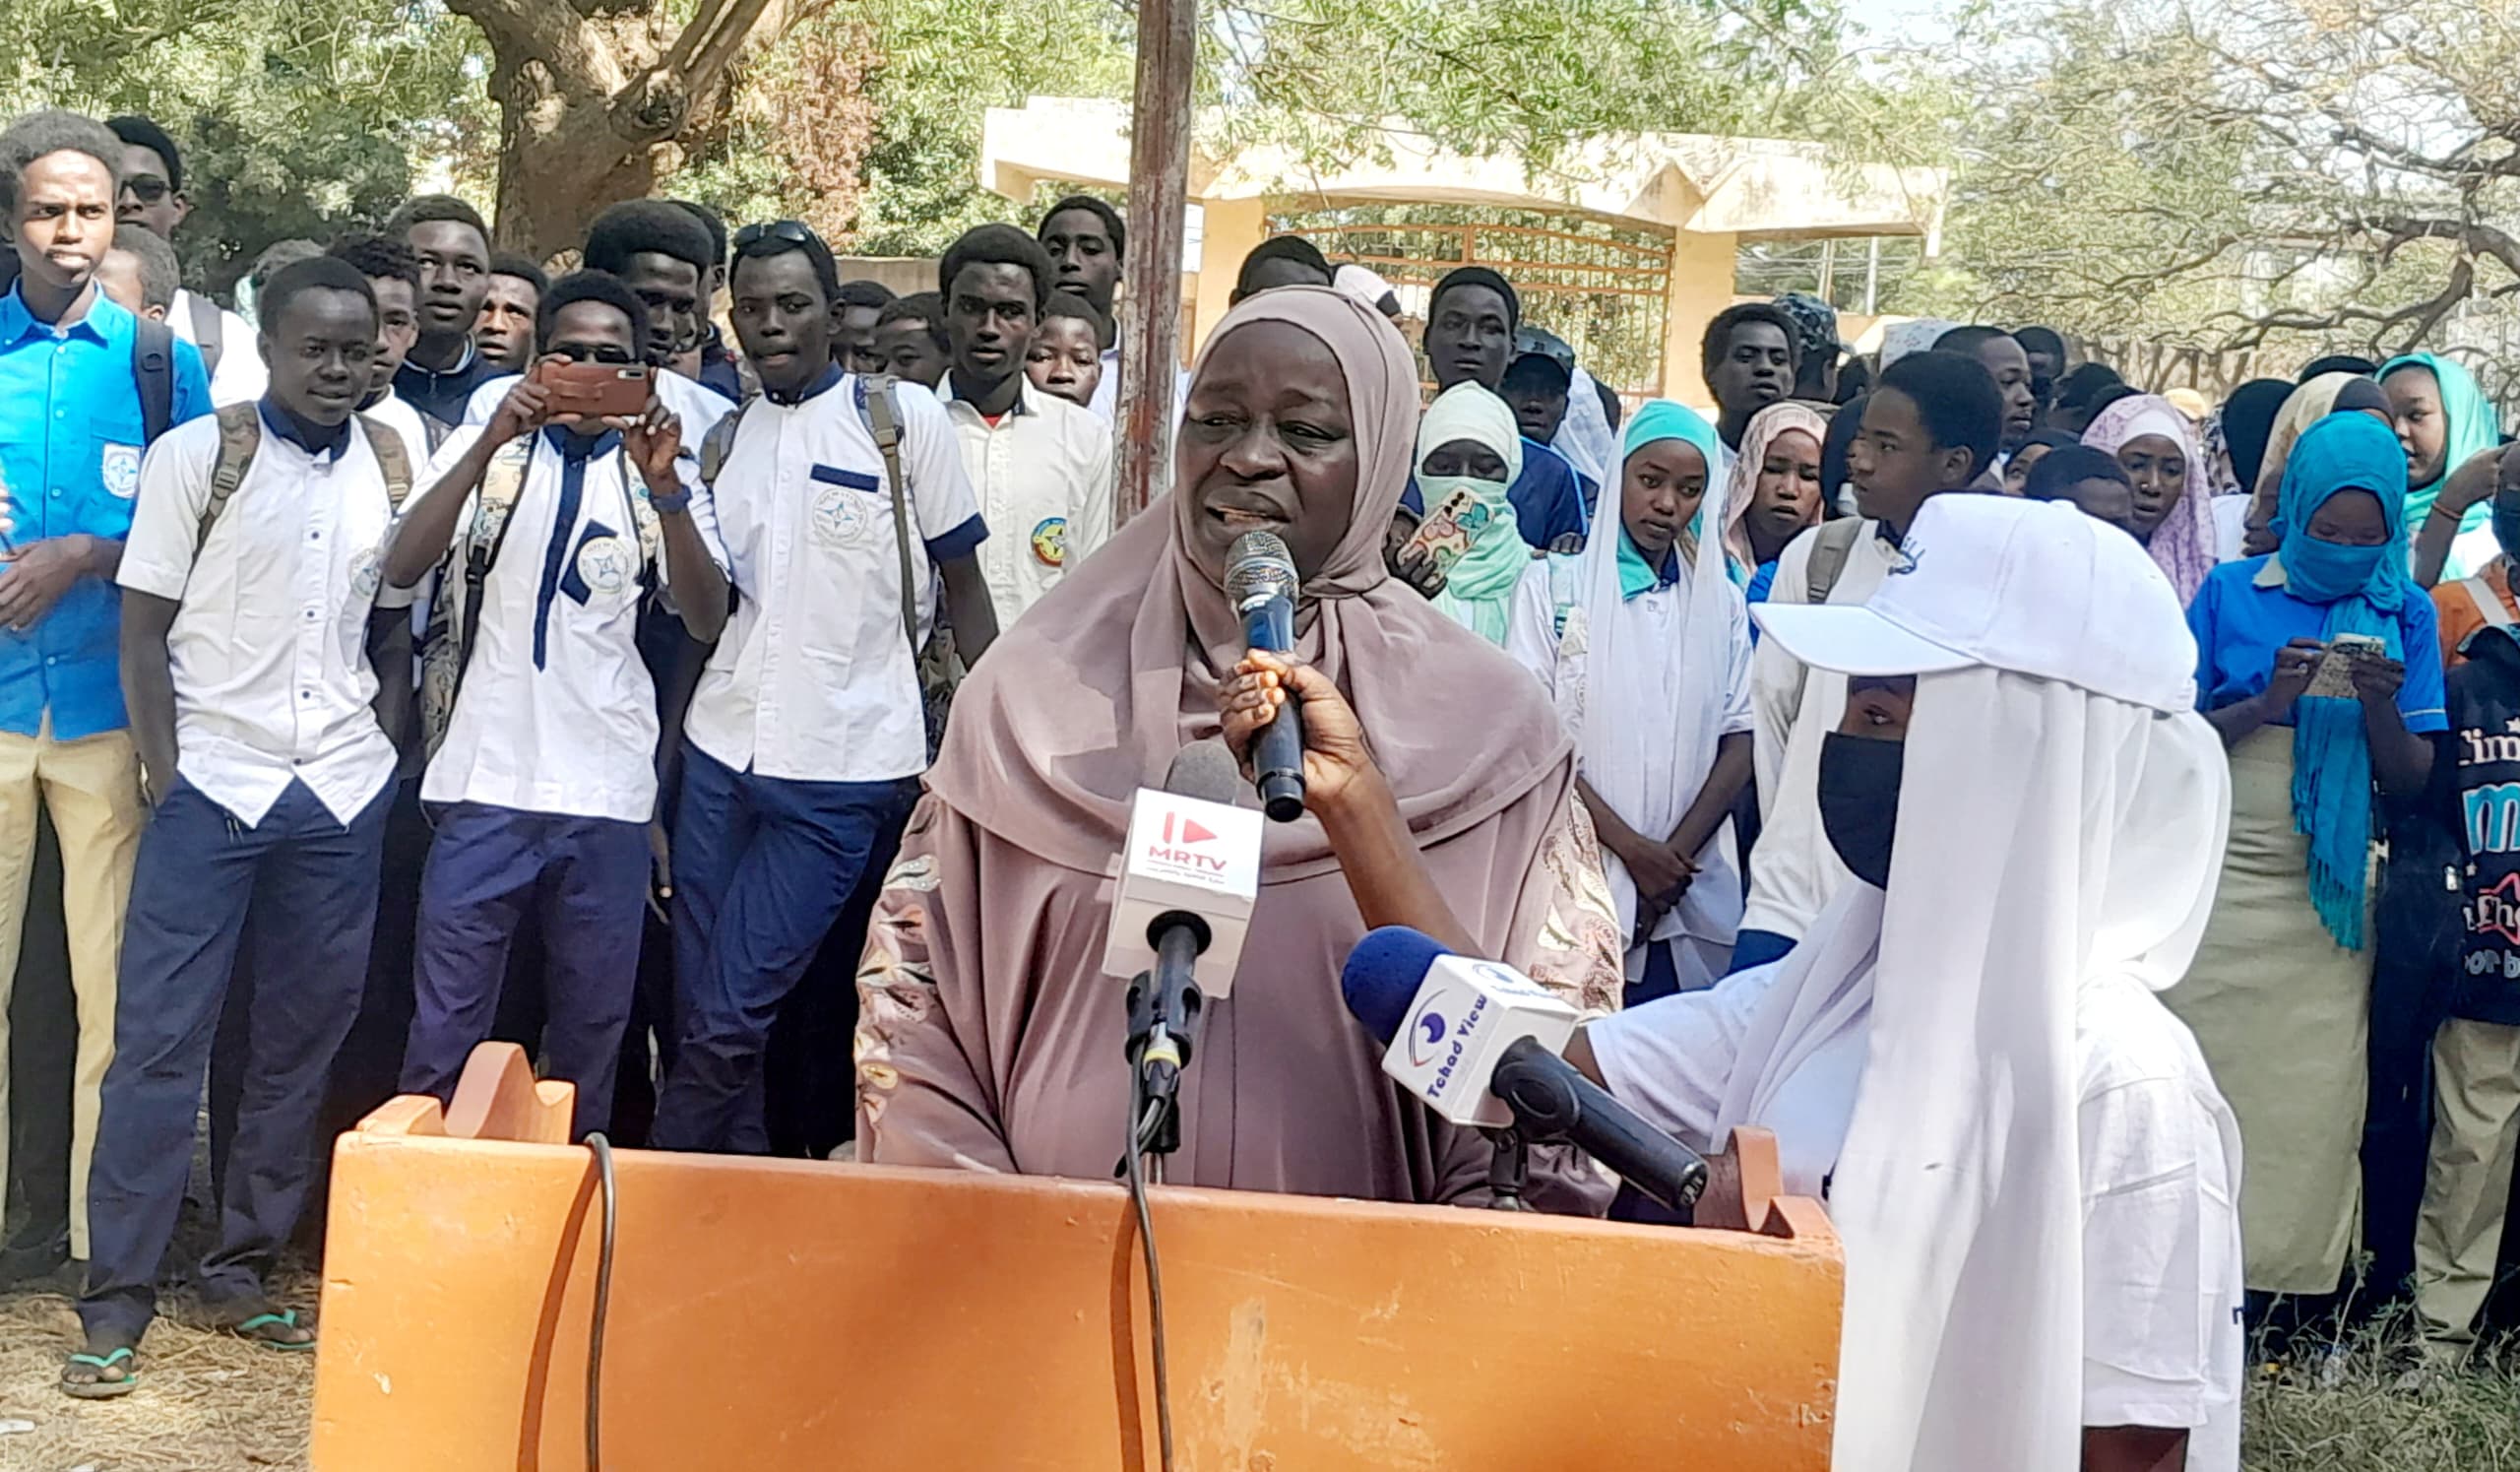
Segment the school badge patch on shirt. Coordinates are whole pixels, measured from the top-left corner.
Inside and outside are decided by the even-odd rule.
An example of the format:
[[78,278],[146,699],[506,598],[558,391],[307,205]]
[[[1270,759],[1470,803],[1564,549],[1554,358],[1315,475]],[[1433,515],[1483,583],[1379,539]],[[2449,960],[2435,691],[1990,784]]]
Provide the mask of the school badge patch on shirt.
[[616,535],[590,538],[580,548],[576,560],[579,577],[591,590],[606,596],[617,595],[631,583],[633,559],[623,539]]
[[846,486],[830,485],[824,487],[813,503],[811,521],[816,539],[828,546],[852,546],[861,540],[868,525],[869,517],[861,498],[863,494]]
[[1063,567],[1066,521],[1062,516],[1044,519],[1033,529],[1030,539],[1032,550],[1037,559],[1048,567]]
[[103,485],[115,497],[128,500],[136,497],[139,485],[142,451],[137,445],[106,444],[101,448],[100,473]]

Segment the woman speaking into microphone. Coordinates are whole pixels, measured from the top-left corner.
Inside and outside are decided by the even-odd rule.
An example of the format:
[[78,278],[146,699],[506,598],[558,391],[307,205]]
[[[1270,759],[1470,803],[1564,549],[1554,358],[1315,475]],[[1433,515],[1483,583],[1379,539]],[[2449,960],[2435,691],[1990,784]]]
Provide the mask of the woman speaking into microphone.
[[[1166,1172],[1171,1183],[1421,1202],[1480,1201],[1491,1152],[1484,1139],[1436,1120],[1379,1072],[1379,1050],[1347,1015],[1337,983],[1349,950],[1373,924],[1417,924],[1519,968],[1590,1012],[1615,1004],[1620,944],[1593,836],[1576,803],[1572,748],[1537,681],[1387,573],[1382,546],[1409,471],[1418,407],[1414,360],[1394,329],[1370,309],[1330,288],[1289,288],[1251,296],[1218,324],[1189,385],[1171,493],[1136,518],[1007,631],[959,691],[953,721],[869,929],[856,1047],[862,1159],[1107,1180],[1128,1117],[1125,984],[1102,974],[1109,881],[1137,789],[1158,786],[1183,744],[1228,734],[1243,746],[1289,688],[1305,703],[1307,812],[1269,829],[1258,898],[1228,997],[1211,1000],[1182,1089],[1182,1141]],[[1254,529],[1284,538],[1300,579],[1292,661],[1251,661],[1223,584],[1229,546]],[[1553,1153],[1534,1159],[1536,1204],[1598,1211],[1608,1188]]]

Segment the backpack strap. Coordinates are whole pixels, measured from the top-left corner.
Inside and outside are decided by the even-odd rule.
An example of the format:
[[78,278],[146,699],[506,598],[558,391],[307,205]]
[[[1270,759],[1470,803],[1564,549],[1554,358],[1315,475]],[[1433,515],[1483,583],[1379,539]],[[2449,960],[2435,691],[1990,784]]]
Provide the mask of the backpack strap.
[[144,444],[153,443],[172,425],[173,370],[173,332],[162,320],[139,318],[132,346],[132,369],[141,405],[144,427]]
[[731,451],[739,422],[752,401],[748,398],[738,403],[735,409],[721,417],[704,435],[698,452],[699,472],[704,485],[714,497],[718,479]]
[[2482,576],[2461,580],[2458,585],[2471,601],[2488,627],[2510,628],[2514,623],[2513,616],[2501,599]]
[[189,312],[194,330],[194,344],[204,363],[205,373],[215,373],[223,353],[223,330],[224,314],[217,302],[204,293],[188,292]]
[[258,451],[262,433],[258,406],[250,403],[226,406],[215,412],[220,443],[209,495],[199,520],[195,550],[196,559],[206,544],[213,528],[249,470]]
[[505,543],[530,465],[532,435],[501,447],[493,456],[476,490],[471,523],[454,544],[430,611],[423,652],[420,711],[424,751],[433,756],[447,734],[477,634],[486,579]]
[[1860,518],[1849,517],[1825,523],[1819,528],[1807,562],[1805,603],[1815,605],[1827,603],[1859,538],[1869,523]]
[[410,495],[413,481],[412,466],[408,449],[398,433],[380,421],[364,414],[357,414],[356,417],[383,474],[391,507],[398,515]]
[[903,425],[892,374],[879,374],[857,380],[857,403],[885,463],[895,520],[905,636],[915,660],[921,647],[917,632],[916,598],[906,482],[899,451]]

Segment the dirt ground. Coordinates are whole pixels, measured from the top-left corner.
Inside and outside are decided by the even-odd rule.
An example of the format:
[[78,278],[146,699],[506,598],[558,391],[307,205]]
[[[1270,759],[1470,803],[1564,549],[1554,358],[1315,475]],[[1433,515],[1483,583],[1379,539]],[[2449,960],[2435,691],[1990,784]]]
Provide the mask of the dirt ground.
[[[84,1402],[62,1395],[55,1385],[64,1359],[80,1342],[72,1300],[58,1292],[0,1292],[0,1472],[259,1472],[263,1469],[306,1469],[314,1356],[276,1351],[204,1329],[188,1296],[170,1295],[142,1347],[142,1384],[130,1395],[114,1401]],[[312,1275],[295,1275],[284,1285],[286,1306],[311,1310],[316,1286]],[[12,1430],[18,1422],[32,1422],[32,1430]]]

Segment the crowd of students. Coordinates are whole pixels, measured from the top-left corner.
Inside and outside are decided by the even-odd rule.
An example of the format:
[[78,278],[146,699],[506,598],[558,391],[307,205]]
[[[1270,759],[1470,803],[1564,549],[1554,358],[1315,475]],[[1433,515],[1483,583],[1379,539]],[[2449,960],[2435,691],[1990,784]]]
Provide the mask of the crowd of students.
[[[0,301],[0,978],[16,966],[40,815],[58,843],[76,1022],[67,1196],[51,1257],[84,1262],[86,1344],[63,1372],[71,1394],[127,1393],[183,1196],[204,1074],[232,1100],[202,1299],[224,1324],[282,1349],[313,1342],[266,1283],[315,1185],[321,1132],[398,1090],[448,1096],[475,1044],[513,1035],[577,1087],[576,1128],[671,1149],[826,1152],[864,1119],[876,1157],[912,1158],[1004,1104],[966,1100],[930,1135],[911,1087],[922,1059],[982,1054],[906,990],[907,906],[877,881],[944,863],[958,814],[996,838],[1025,773],[970,749],[994,735],[1026,746],[1070,715],[987,680],[988,713],[948,724],[956,680],[1055,590],[1113,535],[1114,303],[1127,238],[1119,213],[1090,196],[954,241],[928,293],[842,280],[829,247],[797,221],[726,225],[697,204],[628,200],[595,219],[568,275],[505,253],[460,199],[415,197],[371,230],[268,249],[238,290],[252,323],[182,288],[176,249],[189,196],[178,144],[148,120],[38,112],[0,133],[15,284]],[[1572,747],[1574,828],[1535,791],[1535,852],[1598,855],[1606,894],[1562,871],[1562,911],[1598,920],[1624,976],[1563,980],[1602,1006],[1697,993],[1796,950],[1856,880],[1884,881],[1832,816],[1897,790],[1895,769],[1850,793],[1849,723],[1905,724],[1900,700],[1759,638],[1751,607],[1864,603],[1918,564],[1909,537],[1932,497],[1978,493],[2065,503],[2139,547],[2188,614],[2196,704],[2230,751],[2232,832],[2194,964],[2163,999],[2190,1027],[2238,1126],[2245,1286],[2269,1304],[2336,1295],[2364,1211],[2366,1099],[2404,1116],[2430,1059],[2430,1141],[2414,1250],[2415,1301],[2436,1351],[2464,1351],[2494,1276],[2520,1096],[2520,468],[2474,377],[2447,356],[2325,361],[2205,402],[2138,391],[2048,330],[1910,322],[1858,358],[1816,298],[1734,305],[1706,329],[1700,361],[1715,416],[1661,399],[1629,409],[1485,267],[1454,269],[1427,292],[1416,346],[1382,278],[1283,235],[1246,258],[1233,293],[1243,346],[1286,328],[1338,348],[1348,375],[1430,377],[1370,445],[1406,483],[1388,517],[1356,486],[1314,561],[1505,654],[1534,679],[1531,747]],[[1129,643],[1149,581],[1196,581],[1205,523],[1092,561],[1107,610],[1068,596],[1048,621],[1079,645]],[[783,1078],[773,1034],[848,993],[871,913],[855,1100],[833,1038]],[[1191,398],[1181,463],[1242,455],[1232,411]],[[1299,410],[1269,409],[1274,455],[1317,454]],[[630,370],[635,405],[589,406],[586,366]],[[44,1180],[24,1161],[0,1176],[22,1206]],[[1178,665],[1198,608],[1146,658]],[[1075,834],[1043,833],[1018,861],[1061,853]]]

